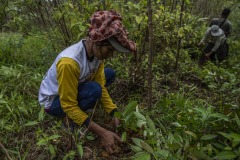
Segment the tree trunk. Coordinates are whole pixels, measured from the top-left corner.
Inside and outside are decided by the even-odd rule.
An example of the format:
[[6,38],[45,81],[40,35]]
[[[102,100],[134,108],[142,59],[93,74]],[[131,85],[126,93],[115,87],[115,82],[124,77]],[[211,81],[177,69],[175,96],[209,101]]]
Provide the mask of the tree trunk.
[[148,104],[149,108],[152,108],[152,68],[153,52],[153,44],[152,46],[153,40],[153,36],[152,19],[152,15],[151,0],[148,0],[148,31],[149,37],[148,35],[149,39],[149,47],[148,64]]
[[[175,69],[177,69],[178,65],[179,58],[180,54],[180,50],[181,46],[182,37],[179,37],[177,45],[177,53],[176,58]],[[179,28],[183,27],[182,26],[182,17],[184,9],[184,1],[186,0],[182,0],[181,8],[180,17],[179,24]]]

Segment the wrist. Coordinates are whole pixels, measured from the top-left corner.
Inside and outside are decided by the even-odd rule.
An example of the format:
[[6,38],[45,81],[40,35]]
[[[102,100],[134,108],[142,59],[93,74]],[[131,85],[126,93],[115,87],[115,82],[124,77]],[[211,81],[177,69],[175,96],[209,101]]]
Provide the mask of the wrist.
[[89,130],[95,134],[101,137],[103,137],[105,132],[108,131],[94,122],[92,120],[89,124]]

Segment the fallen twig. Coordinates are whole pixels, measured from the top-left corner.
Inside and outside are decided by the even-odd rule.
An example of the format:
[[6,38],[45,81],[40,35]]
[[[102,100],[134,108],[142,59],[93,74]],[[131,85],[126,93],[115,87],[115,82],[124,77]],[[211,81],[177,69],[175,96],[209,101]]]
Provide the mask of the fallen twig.
[[12,160],[12,159],[8,153],[8,152],[1,142],[0,143],[1,148],[5,151],[5,152],[8,158],[8,159]]

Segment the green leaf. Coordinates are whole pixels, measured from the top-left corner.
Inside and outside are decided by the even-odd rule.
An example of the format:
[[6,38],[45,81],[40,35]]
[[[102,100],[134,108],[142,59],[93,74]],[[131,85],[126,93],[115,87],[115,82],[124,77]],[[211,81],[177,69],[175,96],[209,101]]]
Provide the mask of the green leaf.
[[229,133],[228,135],[232,138],[236,140],[236,141],[240,141],[240,134],[236,133]]
[[48,140],[53,140],[57,139],[61,137],[60,135],[55,134],[53,135],[49,137],[48,136]]
[[142,141],[140,142],[142,147],[142,148],[148,152],[153,154],[154,152],[153,148],[149,145],[146,143]]
[[240,126],[240,121],[238,116],[236,112],[235,117],[236,118],[234,118],[238,126],[239,128]]
[[145,121],[147,119],[143,116],[145,115],[142,115],[142,114],[138,112],[134,112],[134,114],[137,118]]
[[208,134],[203,136],[199,139],[202,140],[211,140],[217,137],[217,135],[212,134]]
[[139,147],[142,148],[141,141],[143,140],[136,138],[132,138],[133,142]]
[[23,126],[32,126],[38,124],[40,122],[35,121],[31,121],[27,123]]
[[130,147],[132,151],[137,153],[143,150],[139,147],[134,145],[132,145],[130,143]]
[[147,124],[152,132],[156,132],[155,124],[153,122],[147,114],[146,119]]
[[120,119],[121,117],[121,113],[119,112],[115,112],[114,114],[114,118],[115,117]]
[[139,24],[142,22],[143,18],[143,16],[135,16],[135,19],[138,25]]
[[169,151],[165,150],[158,150],[160,151],[156,152],[165,158],[167,158],[169,155]]
[[134,112],[133,114],[139,119],[146,121],[146,117],[145,119],[144,115],[142,115],[142,114],[138,112]]
[[180,27],[178,31],[178,35],[181,39],[184,35],[184,28],[182,27],[181,28]]
[[211,114],[211,116],[217,118],[222,119],[226,121],[229,121],[229,117],[223,114],[219,113],[213,113],[215,114]]
[[194,110],[203,114],[206,114],[206,110],[202,109],[204,108],[198,107],[196,108],[194,108]]
[[45,145],[49,142],[45,139],[40,139],[37,143],[37,145],[42,146],[40,145]]
[[193,132],[189,131],[185,131],[185,133],[197,139],[197,135]]
[[80,155],[82,159],[83,156],[83,149],[82,144],[78,144],[80,145],[77,145],[78,152]]
[[225,146],[223,144],[219,143],[212,143],[214,146],[222,150],[223,150]]
[[56,152],[54,146],[51,144],[48,146],[52,157],[55,157],[56,156]]
[[228,134],[223,132],[219,132],[219,134],[230,140],[231,140],[231,136]]
[[132,157],[133,159],[134,160],[151,160],[151,157],[149,153],[145,152],[140,152],[136,154]]
[[208,159],[208,155],[203,152],[205,151],[200,150],[196,150],[196,149],[192,151],[191,150],[191,154],[197,159],[205,159],[203,160]]
[[134,113],[132,112],[128,114],[124,119],[126,123],[131,120],[134,115]]
[[88,139],[89,140],[95,140],[95,137],[89,135],[85,137]]
[[40,122],[43,121],[45,114],[44,106],[43,108],[42,106],[38,116],[38,119]]
[[133,101],[129,103],[126,108],[123,112],[124,117],[125,117],[136,108],[137,105],[137,101]]
[[240,141],[235,139],[232,141],[232,147],[236,147],[239,143],[240,145]]
[[123,132],[121,138],[123,142],[126,142],[127,136],[126,132]]
[[190,0],[185,0],[185,2],[188,6],[190,3],[191,5]]
[[236,158],[236,154],[230,151],[222,151],[224,152],[217,153],[216,157],[214,158],[219,160],[226,159],[232,159]]
[[176,127],[181,127],[181,124],[177,122],[173,122],[172,125],[174,125]]

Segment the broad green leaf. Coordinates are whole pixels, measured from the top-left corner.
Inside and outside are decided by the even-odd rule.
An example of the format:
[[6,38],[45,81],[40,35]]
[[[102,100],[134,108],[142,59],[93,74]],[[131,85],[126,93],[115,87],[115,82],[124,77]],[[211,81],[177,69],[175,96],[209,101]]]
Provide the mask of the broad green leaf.
[[61,137],[60,135],[55,134],[53,135],[49,137],[48,136],[48,140],[52,140],[57,139]]
[[141,141],[142,143],[142,140],[137,138],[132,138],[133,142],[139,147],[142,148]]
[[15,129],[10,125],[6,125],[2,127],[4,127],[4,129],[11,131]]
[[41,107],[41,109],[38,116],[38,119],[40,122],[43,121],[45,114],[44,107]]
[[228,135],[237,141],[240,141],[240,134],[236,133],[229,133]]
[[133,101],[129,103],[126,108],[123,112],[124,117],[128,115],[128,114],[134,110],[137,105],[137,101]]
[[133,4],[133,6],[137,9],[141,8],[140,7],[140,5],[138,4]]
[[157,153],[164,157],[165,158],[167,158],[169,155],[169,151],[165,150],[161,149],[163,150],[158,151]]
[[149,153],[145,152],[140,152],[136,154],[132,157],[133,159],[134,160],[151,160],[151,157]]
[[[8,104],[6,103],[8,102],[3,99],[1,99],[3,97],[0,97],[0,105],[1,104]],[[0,96],[2,96],[1,94]]]
[[188,6],[190,3],[191,5],[190,0],[185,0],[185,2]]
[[223,144],[219,143],[212,143],[213,145],[222,150],[223,150],[225,146]]
[[146,122],[141,120],[139,120],[137,121],[137,125],[140,129],[141,128],[146,125]]
[[81,23],[82,22],[79,22],[71,24],[70,28],[72,29],[72,28],[80,25]]
[[74,159],[75,151],[71,151],[65,155],[63,159],[63,160],[67,160],[72,159],[70,160]]
[[130,147],[132,151],[137,153],[143,150],[139,147],[134,145],[132,145],[130,143]]
[[211,140],[217,137],[217,135],[212,134],[208,134],[203,136],[199,139],[202,140]]
[[95,137],[89,135],[85,137],[88,139],[89,140],[95,140]]
[[114,114],[114,118],[115,117],[120,119],[121,117],[121,113],[119,112],[115,112]]
[[181,124],[177,122],[173,122],[172,125],[174,125],[176,127],[181,127],[182,125]]
[[79,26],[80,31],[82,31],[82,32],[86,30],[86,26],[80,25]]
[[143,16],[135,16],[135,19],[138,25],[139,24],[142,22],[143,18]]
[[236,112],[235,114],[235,120],[238,126],[239,128],[240,126],[240,121],[238,116]]
[[197,139],[197,135],[193,132],[189,131],[185,131],[185,133]]
[[216,157],[214,158],[219,160],[226,159],[232,159],[236,158],[236,154],[234,152],[228,151],[222,151],[224,152],[217,153]]
[[81,144],[80,144],[78,145],[77,146],[78,152],[80,155],[82,159],[83,156],[83,148]]
[[215,114],[211,114],[211,116],[217,118],[222,119],[226,121],[229,121],[229,117],[223,114],[219,113],[213,113]]
[[124,120],[125,120],[126,123],[131,120],[134,116],[134,113],[132,112],[130,113],[126,116]]
[[48,146],[52,157],[55,157],[56,156],[56,152],[54,146],[51,144]]
[[240,145],[240,141],[235,139],[232,141],[232,147],[236,147],[239,143]]
[[37,124],[40,123],[36,121],[32,121],[27,123],[23,126],[32,126]]
[[178,31],[178,35],[181,39],[184,35],[184,28],[182,27],[181,28],[180,27]]
[[223,150],[227,151],[231,151],[233,149],[231,147],[227,146],[223,148],[225,149]]
[[231,136],[227,133],[221,132],[219,132],[219,134],[230,140],[231,140]]
[[152,132],[156,132],[155,124],[153,122],[147,114],[146,119],[147,124]]
[[49,142],[45,139],[40,139],[37,143],[37,145],[42,146],[40,145],[45,145]]
[[140,142],[142,147],[142,148],[148,152],[153,154],[154,152],[153,148],[149,145],[146,143],[142,141]]
[[134,112],[134,115],[138,118],[145,121],[147,119],[143,116],[145,115],[142,115],[142,114],[138,112]]
[[200,150],[196,150],[196,149],[192,151],[191,150],[191,154],[197,159],[208,159],[208,155],[206,154],[202,151]]
[[123,132],[121,138],[123,142],[126,142],[127,136],[126,132]]

